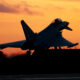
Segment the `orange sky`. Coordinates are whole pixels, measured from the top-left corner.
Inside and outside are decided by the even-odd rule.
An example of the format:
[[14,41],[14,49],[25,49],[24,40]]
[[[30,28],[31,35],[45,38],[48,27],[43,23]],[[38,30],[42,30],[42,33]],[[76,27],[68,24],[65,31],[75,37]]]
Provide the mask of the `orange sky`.
[[63,32],[63,36],[69,40],[75,43],[76,42],[80,42],[80,35],[79,37],[80,31],[80,23],[79,25],[80,21],[80,0],[0,0],[0,44],[10,42],[21,40],[25,39],[24,35],[20,22],[22,19],[26,21],[26,22],[31,28],[35,32],[39,32],[49,25],[52,21],[54,19],[58,17],[62,19],[70,22],[70,25],[69,26],[73,29],[72,33],[71,31],[64,30]]

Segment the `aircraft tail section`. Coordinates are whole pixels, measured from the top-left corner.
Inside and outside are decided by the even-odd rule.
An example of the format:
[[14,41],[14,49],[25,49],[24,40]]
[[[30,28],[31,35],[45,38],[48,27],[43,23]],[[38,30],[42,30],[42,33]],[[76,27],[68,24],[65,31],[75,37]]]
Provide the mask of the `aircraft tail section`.
[[33,35],[35,34],[24,21],[23,19],[21,22],[24,33],[27,40],[30,40]]

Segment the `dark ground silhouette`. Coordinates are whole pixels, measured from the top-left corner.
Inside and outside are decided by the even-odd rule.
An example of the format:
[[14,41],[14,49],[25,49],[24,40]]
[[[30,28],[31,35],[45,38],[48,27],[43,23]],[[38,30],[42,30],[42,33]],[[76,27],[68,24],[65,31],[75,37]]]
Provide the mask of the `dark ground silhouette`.
[[29,52],[24,55],[16,56],[11,58],[7,58],[2,54],[4,53],[0,52],[0,74],[35,74],[46,73],[50,74],[51,73],[73,73],[77,72],[75,73],[80,73],[80,65],[79,67],[80,63],[80,50],[78,49],[74,49],[70,50],[72,49],[66,50],[66,49],[64,50],[45,50],[47,51],[41,50],[36,50],[32,56],[30,56]]

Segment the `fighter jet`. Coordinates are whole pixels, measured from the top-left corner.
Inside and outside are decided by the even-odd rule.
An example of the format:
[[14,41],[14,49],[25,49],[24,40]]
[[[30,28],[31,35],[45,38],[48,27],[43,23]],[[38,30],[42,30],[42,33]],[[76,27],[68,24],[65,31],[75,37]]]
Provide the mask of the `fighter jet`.
[[21,23],[25,36],[26,39],[21,41],[14,42],[2,44],[0,45],[0,49],[5,49],[3,48],[10,47],[21,48],[23,50],[28,50],[26,49],[31,50],[32,50],[35,49],[33,50],[40,49],[49,49],[49,47],[53,47],[52,46],[56,48],[57,47],[63,47],[61,46],[65,47],[63,46],[72,47],[78,45],[78,43],[75,43],[75,44],[65,39],[62,35],[62,31],[65,29],[72,31],[72,29],[68,27],[69,23],[69,22],[61,20],[60,18],[56,18],[50,25],[49,23],[49,26],[40,32],[38,33],[34,33],[33,30],[31,30],[29,26],[23,21],[25,20],[21,20]]

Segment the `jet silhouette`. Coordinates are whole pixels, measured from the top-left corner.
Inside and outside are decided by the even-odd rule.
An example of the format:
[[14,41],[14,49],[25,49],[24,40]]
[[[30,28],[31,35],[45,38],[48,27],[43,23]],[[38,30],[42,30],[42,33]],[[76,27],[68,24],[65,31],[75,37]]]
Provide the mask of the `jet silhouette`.
[[54,47],[56,48],[57,47],[61,48],[62,46],[65,47],[63,46],[72,47],[78,45],[78,43],[75,43],[75,44],[65,39],[62,35],[62,31],[65,29],[72,31],[72,29],[68,27],[69,23],[70,22],[64,21],[62,21],[62,20],[58,18],[56,19],[46,28],[45,29],[38,33],[34,33],[30,28],[24,21],[23,19],[21,22],[21,23],[25,36],[26,40],[25,40],[14,42],[2,44],[0,45],[0,49],[5,49],[3,48],[10,47],[21,48],[23,50],[27,50],[27,49],[31,50],[35,49],[33,50],[40,49],[48,49],[48,48],[53,46]]

